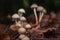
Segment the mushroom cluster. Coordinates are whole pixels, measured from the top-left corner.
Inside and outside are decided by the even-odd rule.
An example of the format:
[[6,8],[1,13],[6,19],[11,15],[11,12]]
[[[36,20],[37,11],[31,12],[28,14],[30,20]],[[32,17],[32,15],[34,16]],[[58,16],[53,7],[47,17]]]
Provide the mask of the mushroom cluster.
[[[29,37],[28,38],[25,34],[27,31],[27,29],[31,29],[32,28],[30,24],[28,22],[24,28],[23,25],[24,21],[26,21],[26,18],[22,15],[26,12],[25,11],[22,7],[21,9],[19,9],[17,14],[13,14],[12,17],[13,21],[15,21],[17,28],[18,26],[18,31],[20,35],[19,38],[19,39],[24,40],[30,40]],[[32,4],[31,7],[33,9],[36,21],[41,22],[41,21],[43,17],[44,13],[46,13],[46,10],[43,8],[45,7],[39,6],[36,4]],[[39,13],[39,17],[37,17],[37,10]],[[38,21],[38,19],[39,19],[39,20]],[[37,26],[37,28],[38,28],[38,27]]]
[[18,26],[18,30],[17,30],[19,33],[20,34],[19,39],[24,40],[30,40],[29,37],[28,37],[25,35],[27,31],[26,29],[32,28],[31,27],[31,25],[29,24],[26,25],[24,29],[23,24],[23,22],[27,20],[26,19],[23,15],[24,12],[25,14],[25,10],[22,8],[18,10],[18,13],[13,14],[12,17],[13,21],[15,21],[16,25],[17,28]]

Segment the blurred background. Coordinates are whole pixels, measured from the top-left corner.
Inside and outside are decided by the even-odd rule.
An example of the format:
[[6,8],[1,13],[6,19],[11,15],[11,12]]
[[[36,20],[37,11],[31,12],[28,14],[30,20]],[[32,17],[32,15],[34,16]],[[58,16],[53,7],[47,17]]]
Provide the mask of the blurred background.
[[55,10],[55,11],[59,10],[60,4],[60,0],[0,0],[0,15],[5,16],[8,14],[12,14],[16,12],[18,12],[16,11],[20,8],[25,8],[27,15],[31,13],[29,12],[28,12],[32,3],[36,3],[36,4],[44,6],[48,11]]

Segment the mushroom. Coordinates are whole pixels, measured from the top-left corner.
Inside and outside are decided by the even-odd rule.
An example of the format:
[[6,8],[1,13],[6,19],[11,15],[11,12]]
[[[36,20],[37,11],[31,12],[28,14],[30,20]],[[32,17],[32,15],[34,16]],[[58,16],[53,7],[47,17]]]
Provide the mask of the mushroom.
[[18,31],[21,35],[21,33],[26,33],[26,29],[22,27],[18,29]]
[[20,16],[20,21],[26,21],[26,19],[23,15],[21,18]]
[[38,6],[37,9],[37,11],[43,11],[44,9],[44,7],[40,6]]
[[28,23],[25,27],[26,29],[30,29],[31,27],[30,23],[29,25]]
[[25,37],[21,40],[30,40],[30,38],[26,36],[27,37]]
[[16,26],[20,28],[23,26],[19,23],[16,23]]
[[13,21],[17,22],[18,18],[19,20],[19,15],[17,14],[13,14],[12,17]]
[[23,27],[22,26],[21,21],[17,21],[19,22],[16,22],[16,26],[19,28]]
[[23,22],[27,20],[26,19],[23,15],[22,17],[20,17],[21,24],[23,25]]
[[22,13],[25,13],[25,10],[22,8],[18,10],[18,13],[20,17],[24,14]]
[[46,14],[46,9],[45,11],[44,7],[40,6],[37,8],[37,11],[39,11],[39,21],[40,23],[44,14],[45,12]]
[[37,18],[36,8],[39,6],[37,4],[33,4],[32,3],[31,8],[33,8],[34,14],[37,22],[38,19]]
[[[43,17],[44,13],[46,13],[46,10],[41,6],[40,5],[37,9],[38,12],[39,10],[39,21],[40,23]],[[40,25],[38,25],[35,29],[41,28],[40,27]]]
[[22,39],[26,37],[24,34],[21,34],[19,37],[19,39]]

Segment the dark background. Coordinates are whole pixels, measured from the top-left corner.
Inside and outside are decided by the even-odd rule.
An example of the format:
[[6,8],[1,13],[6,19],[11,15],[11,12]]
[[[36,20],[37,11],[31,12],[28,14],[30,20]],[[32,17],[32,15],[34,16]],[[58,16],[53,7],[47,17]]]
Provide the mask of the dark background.
[[30,15],[30,5],[33,3],[38,3],[36,4],[44,6],[47,10],[48,11],[54,10],[57,11],[59,9],[60,5],[60,0],[0,0],[0,15],[5,16],[8,14],[12,14],[11,15],[16,12],[17,12],[19,8],[24,8],[26,11],[27,16],[29,13]]

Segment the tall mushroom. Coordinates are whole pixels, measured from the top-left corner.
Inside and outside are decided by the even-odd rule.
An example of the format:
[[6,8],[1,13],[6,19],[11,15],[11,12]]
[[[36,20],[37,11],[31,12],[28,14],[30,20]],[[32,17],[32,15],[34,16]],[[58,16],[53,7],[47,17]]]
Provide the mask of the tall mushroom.
[[37,9],[38,12],[39,10],[39,22],[40,22],[44,13],[43,12],[44,8],[41,6],[40,5]]
[[[40,5],[37,9],[38,12],[39,10],[39,21],[40,23],[43,17],[44,13],[46,13],[46,10],[41,6]],[[41,26],[39,25],[35,28],[37,29]]]
[[32,3],[31,8],[33,8],[34,14],[36,19],[36,23],[38,21],[37,17],[36,8],[39,6],[37,4],[33,4]]

